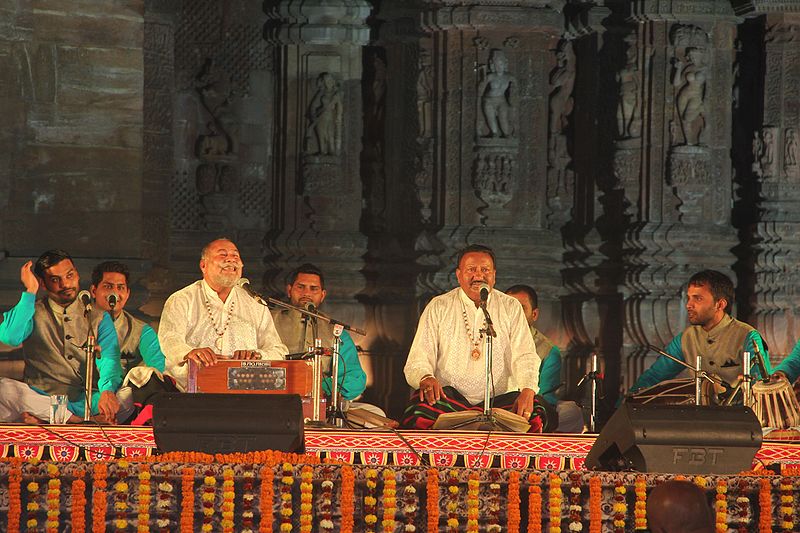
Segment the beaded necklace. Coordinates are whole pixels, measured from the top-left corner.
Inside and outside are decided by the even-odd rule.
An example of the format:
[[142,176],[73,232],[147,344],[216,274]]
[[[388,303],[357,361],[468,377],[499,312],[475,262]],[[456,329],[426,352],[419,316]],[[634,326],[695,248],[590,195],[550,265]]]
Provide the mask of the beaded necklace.
[[[235,302],[231,297],[230,308],[227,314],[224,325],[222,325],[220,329],[217,325],[214,318],[210,303],[206,297],[205,299],[205,304],[208,315],[215,333],[216,333],[217,337],[214,343],[217,350],[222,350],[223,344],[223,337],[229,325],[233,311]],[[225,306],[223,303],[223,317],[225,314]],[[219,321],[222,322],[222,316]]]
[[467,315],[466,309],[462,309],[462,313],[467,334],[469,339],[473,346],[471,353],[471,358],[474,360],[478,360],[481,356],[480,345],[484,334],[481,330],[477,340],[475,339],[471,328],[469,322]]

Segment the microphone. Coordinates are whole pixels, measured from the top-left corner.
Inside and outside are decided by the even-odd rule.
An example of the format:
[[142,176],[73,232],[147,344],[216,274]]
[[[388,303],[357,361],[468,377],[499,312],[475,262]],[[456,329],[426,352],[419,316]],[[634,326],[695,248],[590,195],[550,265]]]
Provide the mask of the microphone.
[[86,290],[81,290],[78,295],[78,298],[82,304],[85,308],[87,312],[92,311],[93,307],[90,293]]
[[487,302],[489,293],[491,289],[489,285],[484,282],[480,284],[480,300],[483,305]]
[[113,310],[116,306],[119,300],[119,298],[115,293],[111,293],[107,295],[106,299],[109,305],[109,307]]
[[304,309],[309,312],[316,313],[317,309],[313,302],[308,302],[304,304]]
[[263,298],[260,294],[253,290],[250,285],[249,279],[242,277],[237,282],[237,286],[238,286],[247,292],[247,294],[253,298],[260,303],[264,304]]

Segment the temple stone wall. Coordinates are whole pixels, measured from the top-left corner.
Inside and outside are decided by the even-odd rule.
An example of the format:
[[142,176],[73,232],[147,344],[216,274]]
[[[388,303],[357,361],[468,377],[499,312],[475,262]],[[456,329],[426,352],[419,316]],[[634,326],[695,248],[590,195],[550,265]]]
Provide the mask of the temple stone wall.
[[252,285],[279,297],[289,269],[313,261],[328,274],[328,313],[369,331],[357,339],[370,380],[366,397],[397,414],[408,393],[401,370],[422,308],[430,298],[455,286],[454,254],[468,243],[489,243],[498,253],[498,288],[526,282],[540,290],[541,326],[565,354],[565,393],[571,394],[594,352],[600,357],[611,401],[655,358],[648,345],[663,346],[685,326],[684,284],[691,274],[706,267],[723,270],[738,282],[736,314],[764,332],[774,358],[789,352],[800,334],[797,305],[800,208],[800,5],[789,1],[695,0],[688,2],[541,0],[354,0],[32,1],[0,0],[0,299],[5,309],[17,301],[19,265],[49,247],[63,247],[75,255],[86,280],[93,264],[106,257],[127,260],[136,271],[133,304],[156,319],[168,294],[198,277],[199,248],[214,237],[228,236],[239,244]]

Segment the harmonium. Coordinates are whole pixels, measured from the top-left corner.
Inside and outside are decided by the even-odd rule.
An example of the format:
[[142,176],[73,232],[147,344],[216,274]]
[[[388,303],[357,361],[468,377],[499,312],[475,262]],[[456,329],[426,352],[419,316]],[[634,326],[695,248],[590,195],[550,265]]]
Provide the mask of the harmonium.
[[[297,394],[301,396],[304,420],[324,420],[326,416],[326,402],[319,380],[315,388],[314,360],[256,360],[222,359],[212,366],[204,366],[192,360],[189,361],[187,392],[196,393],[282,394]],[[318,398],[318,411],[314,413],[314,397]]]

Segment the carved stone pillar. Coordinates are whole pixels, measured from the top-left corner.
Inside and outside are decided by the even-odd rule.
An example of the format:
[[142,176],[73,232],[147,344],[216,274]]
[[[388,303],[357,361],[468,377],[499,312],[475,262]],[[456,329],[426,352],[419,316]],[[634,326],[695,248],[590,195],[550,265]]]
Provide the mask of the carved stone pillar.
[[624,350],[629,357],[623,383],[628,386],[656,355],[647,352],[646,344],[662,346],[686,326],[681,293],[690,275],[707,267],[730,273],[735,260],[730,251],[737,239],[731,224],[732,175],[730,149],[733,50],[736,20],[729,1],[709,0],[664,4],[638,0],[631,2],[610,2],[617,12],[638,24],[625,39],[620,68],[616,75],[618,93],[616,150],[613,173],[624,193],[630,218],[623,247],[625,325]]
[[755,108],[763,108],[763,114],[753,121],[749,132],[742,131],[742,140],[751,139],[752,146],[742,143],[741,150],[751,163],[751,179],[760,184],[759,208],[761,213],[752,236],[752,250],[755,260],[753,267],[753,293],[750,321],[765,335],[772,356],[784,356],[790,352],[800,334],[800,328],[797,296],[800,292],[800,277],[797,273],[797,266],[800,261],[800,219],[796,207],[800,201],[800,168],[798,164],[798,137],[800,130],[800,8],[769,9],[765,3],[755,2],[757,10],[768,11],[765,17],[751,21],[747,25],[756,28],[753,41],[741,43],[745,49],[754,47],[764,51],[756,57],[756,62],[747,65],[747,72],[753,72],[758,87],[754,96],[764,99]]
[[[362,47],[368,43],[369,31],[365,23],[371,9],[367,0],[346,0],[326,2],[310,2],[299,0],[283,0],[267,3],[266,39],[274,46],[276,79],[275,104],[272,111],[275,135],[274,163],[271,172],[274,192],[272,228],[267,235],[267,273],[265,281],[275,292],[283,293],[286,272],[304,262],[314,263],[325,272],[329,301],[328,310],[334,313],[337,303],[353,303],[352,296],[363,291],[362,258],[366,250],[366,239],[359,230],[362,208],[362,187],[360,179],[360,162],[362,142]],[[345,305],[336,317],[363,323],[363,312],[359,306]]]

